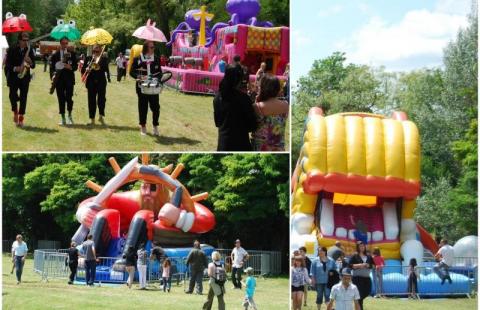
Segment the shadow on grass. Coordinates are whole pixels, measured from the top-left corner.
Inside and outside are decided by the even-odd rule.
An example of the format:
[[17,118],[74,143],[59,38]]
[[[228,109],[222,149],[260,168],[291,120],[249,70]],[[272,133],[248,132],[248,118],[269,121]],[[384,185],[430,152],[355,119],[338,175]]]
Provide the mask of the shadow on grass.
[[139,127],[125,126],[121,126],[104,124],[97,124],[93,125],[87,124],[74,124],[72,125],[67,125],[62,127],[66,128],[79,129],[91,131],[92,130],[103,130],[122,131],[137,131]]
[[27,125],[26,125],[20,129],[23,130],[32,132],[45,133],[55,133],[59,131],[56,129],[52,129],[44,127],[38,127]]
[[161,136],[152,136],[155,138],[155,142],[158,144],[165,145],[179,144],[194,145],[198,144],[202,141],[196,140],[195,140],[185,137],[171,137],[165,136],[159,135]]

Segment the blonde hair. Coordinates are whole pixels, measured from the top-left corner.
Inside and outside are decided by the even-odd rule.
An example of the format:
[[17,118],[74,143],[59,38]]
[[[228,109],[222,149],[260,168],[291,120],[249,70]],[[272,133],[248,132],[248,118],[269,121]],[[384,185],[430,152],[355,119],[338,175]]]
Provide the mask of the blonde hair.
[[221,255],[218,251],[214,251],[211,256],[213,261],[219,261],[221,259]]

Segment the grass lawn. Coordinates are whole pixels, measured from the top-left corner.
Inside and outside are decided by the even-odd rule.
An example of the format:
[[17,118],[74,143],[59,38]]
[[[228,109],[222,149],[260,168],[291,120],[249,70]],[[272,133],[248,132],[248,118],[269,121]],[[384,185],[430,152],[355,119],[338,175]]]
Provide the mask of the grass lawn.
[[[35,71],[35,79],[30,83],[24,128],[18,129],[14,124],[8,96],[9,90],[4,81],[3,88],[3,151],[32,151],[36,152],[49,151],[215,151],[217,146],[217,129],[214,124],[213,115],[212,96],[196,95],[187,95],[171,89],[165,89],[160,96],[160,137],[152,136],[151,111],[147,117],[148,136],[140,136],[138,122],[137,98],[133,79],[116,83],[116,77],[112,75],[112,83],[107,85],[106,118],[106,125],[87,126],[88,121],[87,90],[81,82],[80,73],[76,72],[76,84],[74,89],[73,126],[58,126],[59,118],[56,94],[49,95],[50,82],[48,72],[43,73],[43,64],[38,63]],[[286,141],[286,149],[289,150],[289,130],[287,130]],[[111,66],[111,72],[116,72],[115,66]]]
[[[213,117],[212,96],[188,95],[169,89],[165,89],[160,96],[160,137],[152,136],[151,111],[148,115],[147,122],[148,136],[140,136],[138,125],[137,99],[133,80],[129,79],[120,83],[116,83],[116,77],[112,76],[112,82],[107,87],[106,118],[106,126],[97,125],[93,128],[86,125],[88,121],[87,92],[85,87],[80,81],[80,74],[76,72],[76,82],[73,99],[74,103],[73,112],[74,126],[58,126],[59,118],[56,94],[49,95],[50,82],[48,72],[43,73],[43,64],[38,63],[35,71],[35,77],[30,86],[28,97],[24,129],[16,128],[13,122],[6,83],[3,86],[3,151],[10,151],[196,151],[216,151],[217,139],[217,130],[214,124]],[[115,67],[111,66],[111,72],[116,72]]]
[[[204,296],[188,295],[183,292],[183,285],[177,286],[173,282],[171,293],[165,293],[157,287],[150,286],[147,291],[138,290],[136,283],[133,289],[129,289],[124,285],[115,286],[89,287],[82,285],[68,285],[66,279],[52,279],[47,282],[41,282],[41,276],[33,272],[33,259],[27,259],[25,266],[21,285],[16,285],[15,274],[10,275],[11,265],[10,256],[3,255],[3,296],[2,309],[9,309],[173,309],[177,310],[188,309],[201,309],[206,297],[208,286],[207,282],[204,282]],[[289,309],[289,283],[287,278],[269,278],[267,279],[257,279],[257,289],[255,295],[255,301],[260,309]],[[231,282],[228,282],[225,300],[227,309],[243,309],[241,304],[244,296],[244,290],[231,290]],[[217,303],[215,299],[213,309],[217,309]]]
[[[470,299],[466,298],[433,299],[411,300],[404,298],[383,298],[379,299],[371,298],[366,298],[364,301],[364,310],[402,310],[404,309],[413,310],[470,310],[477,309],[477,298],[473,297]],[[302,309],[317,310],[316,303],[315,305],[316,293],[313,291],[308,291],[308,298],[307,307],[302,307]],[[323,305],[322,310],[326,309],[326,305]]]

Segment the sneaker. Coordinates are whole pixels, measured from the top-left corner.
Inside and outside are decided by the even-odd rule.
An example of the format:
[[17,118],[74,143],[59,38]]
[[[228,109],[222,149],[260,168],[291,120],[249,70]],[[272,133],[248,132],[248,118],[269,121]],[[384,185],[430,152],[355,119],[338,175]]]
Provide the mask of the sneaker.
[[159,136],[159,133],[158,126],[153,126],[153,133],[155,136]]
[[141,126],[141,130],[140,131],[142,136],[148,135],[147,134],[147,130],[145,126]]
[[93,126],[95,125],[95,119],[93,118],[91,118],[89,123],[86,125]]
[[192,294],[192,292],[190,291],[186,291],[185,294]]
[[59,123],[58,124],[62,126],[65,126],[66,124],[66,120],[64,115],[61,115],[61,119]]
[[167,292],[170,293],[170,288],[169,289],[168,287]]
[[20,283],[20,281],[16,281],[18,282],[15,284],[19,285]]
[[71,114],[69,114],[67,118],[67,122],[66,120],[67,125],[73,125],[73,119]]
[[71,285],[74,283],[72,281],[68,281],[68,284]]
[[104,125],[105,124],[104,117],[105,116],[100,115],[99,119],[98,119],[101,124]]

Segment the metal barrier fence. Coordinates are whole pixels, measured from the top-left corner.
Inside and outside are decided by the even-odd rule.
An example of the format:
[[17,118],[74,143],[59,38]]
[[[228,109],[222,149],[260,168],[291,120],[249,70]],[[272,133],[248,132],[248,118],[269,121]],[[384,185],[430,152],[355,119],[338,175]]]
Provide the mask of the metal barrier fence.
[[[55,278],[68,279],[70,270],[67,264],[67,249],[43,249],[34,251],[34,271],[42,276],[42,280],[48,281],[48,279]],[[254,270],[254,275],[276,275],[280,273],[281,269],[281,256],[280,252],[256,251],[249,251],[249,258],[244,267],[252,267]],[[112,270],[112,266],[118,258],[106,257],[100,257],[97,263],[95,280],[98,282],[121,283],[127,282],[128,274],[126,271],[118,271]],[[184,257],[167,257],[171,262],[171,267],[172,283],[181,284],[190,277],[189,271]],[[150,285],[161,282],[162,276],[161,262],[149,260],[147,268],[147,281]],[[77,272],[77,280],[84,281],[85,277],[85,271],[83,259],[80,257]],[[226,263],[226,258],[230,257],[231,250],[221,249],[222,257],[222,261]],[[204,276],[204,280],[209,279],[205,269]],[[138,271],[136,271],[135,279],[138,279]],[[227,259],[226,269],[229,272]],[[211,257],[208,257],[208,262],[211,262]]]
[[[275,276],[281,274],[282,269],[281,262],[282,262],[281,257],[282,257],[281,252],[277,251],[248,250],[249,258],[245,263],[244,268],[252,267],[254,271],[254,275],[261,275],[266,276],[273,275]],[[230,256],[233,249],[217,249],[216,251],[220,252],[224,261],[225,261],[228,269],[229,263],[231,266],[231,261]]]
[[429,266],[416,267],[420,276],[417,279],[416,289],[409,284],[409,274],[410,268],[407,266],[385,266],[381,275],[383,289],[376,293],[377,287],[377,278],[374,270],[372,273],[372,294],[382,294],[390,296],[399,295],[406,295],[416,291],[419,296],[462,295],[470,296],[476,289],[477,285],[478,271],[477,266],[476,268],[456,266],[449,269],[449,274],[451,278],[452,282],[446,280],[444,284],[440,284],[440,279],[436,272],[433,264]]

